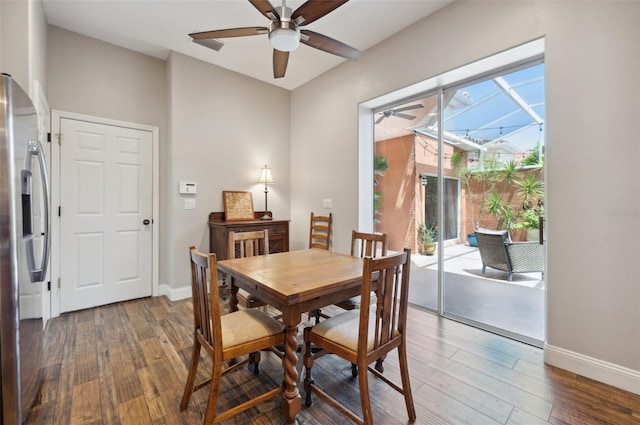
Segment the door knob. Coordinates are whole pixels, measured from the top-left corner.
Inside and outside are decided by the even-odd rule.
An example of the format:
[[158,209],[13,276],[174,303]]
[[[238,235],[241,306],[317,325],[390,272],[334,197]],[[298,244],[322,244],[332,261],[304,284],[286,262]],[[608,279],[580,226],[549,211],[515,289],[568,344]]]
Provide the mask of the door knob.
[[148,219],[144,219],[143,222],[144,225],[148,225],[150,224],[150,220]]

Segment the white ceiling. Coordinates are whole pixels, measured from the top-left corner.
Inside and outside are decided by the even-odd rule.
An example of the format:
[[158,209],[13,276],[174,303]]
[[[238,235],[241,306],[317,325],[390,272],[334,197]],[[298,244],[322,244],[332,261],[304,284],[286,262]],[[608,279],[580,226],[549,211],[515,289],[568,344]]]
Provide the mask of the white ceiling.
[[[172,50],[290,90],[301,85],[347,60],[301,44],[290,56],[286,76],[279,79],[273,79],[272,52],[267,35],[223,39],[224,47],[218,52],[193,43],[187,34],[194,32],[241,27],[268,26],[268,20],[246,0],[43,0],[47,23],[165,60]],[[454,0],[351,0],[329,14],[305,27],[364,51],[432,13]],[[286,5],[294,10],[305,2],[299,0],[289,0]],[[280,6],[281,0],[272,0],[272,6]]]

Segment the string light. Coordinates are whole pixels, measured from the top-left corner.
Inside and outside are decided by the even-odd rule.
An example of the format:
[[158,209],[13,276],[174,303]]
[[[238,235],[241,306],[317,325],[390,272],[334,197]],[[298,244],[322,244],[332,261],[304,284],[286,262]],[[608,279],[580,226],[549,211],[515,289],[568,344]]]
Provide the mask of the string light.
[[543,127],[544,123],[530,123],[528,124],[514,125],[510,126],[488,127],[482,127],[474,129],[445,129],[445,131],[452,132],[466,132],[464,137],[469,138],[469,132],[481,131],[490,130],[499,130],[501,136],[503,129],[517,129],[534,126],[538,125],[541,132]]

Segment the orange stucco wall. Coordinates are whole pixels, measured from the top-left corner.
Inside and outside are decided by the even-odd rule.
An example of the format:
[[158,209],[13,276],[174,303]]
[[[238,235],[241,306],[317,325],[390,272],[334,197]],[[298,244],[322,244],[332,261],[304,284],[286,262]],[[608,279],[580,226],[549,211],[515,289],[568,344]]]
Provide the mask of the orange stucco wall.
[[[380,176],[376,176],[378,183],[374,190],[381,193],[379,213],[376,217],[376,232],[383,232],[389,235],[389,250],[398,251],[408,246],[416,253],[421,251],[417,241],[417,226],[424,219],[424,191],[420,183],[419,175],[424,173],[437,176],[437,141],[424,136],[411,134],[406,136],[375,142],[375,155],[387,157],[389,168]],[[466,234],[473,231],[470,203],[465,186],[460,186],[460,213],[461,217],[460,230],[460,242],[466,242]],[[501,184],[497,188],[503,194],[503,199],[510,199],[515,211],[519,211],[522,201],[516,196],[514,187]],[[474,216],[476,221],[482,197],[482,184],[475,181],[472,185]],[[449,159],[456,149],[450,145],[445,145],[445,156],[444,172],[446,176],[457,177]],[[480,227],[496,229],[496,220],[484,212],[480,217]],[[537,173],[540,178],[539,170],[524,170],[518,172],[518,178],[525,177],[529,173]],[[523,240],[525,235],[524,231],[514,231],[511,236],[516,240]]]
[[408,135],[403,137],[377,142],[375,146],[375,155],[386,157],[390,168],[385,171],[383,176],[375,176],[378,183],[374,190],[381,193],[379,213],[376,217],[376,231],[389,234],[388,250],[400,251],[406,247],[411,248],[413,252],[417,252],[415,215],[416,209],[416,190],[417,178],[415,162],[414,135]]
[[[377,176],[378,186],[374,189],[382,194],[380,201],[381,205],[379,211],[381,215],[377,215],[376,232],[386,232],[389,236],[389,250],[401,250],[405,247],[410,247],[416,253],[421,251],[417,241],[417,227],[420,222],[425,221],[424,212],[424,192],[420,182],[419,175],[423,173],[437,176],[437,141],[423,136],[415,136],[411,134],[402,137],[376,142],[375,149],[376,155],[386,157],[390,168],[384,172],[384,176]],[[453,147],[446,145],[445,150],[445,175],[454,176],[449,157],[454,151]]]

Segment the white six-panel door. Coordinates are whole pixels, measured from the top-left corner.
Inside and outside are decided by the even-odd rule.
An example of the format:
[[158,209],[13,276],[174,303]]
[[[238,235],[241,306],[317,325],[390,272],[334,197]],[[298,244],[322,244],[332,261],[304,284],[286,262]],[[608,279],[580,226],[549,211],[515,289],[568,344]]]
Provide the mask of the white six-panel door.
[[62,118],[59,126],[62,137],[60,151],[60,206],[60,311],[65,312],[152,295],[152,154],[153,134],[148,131]]

